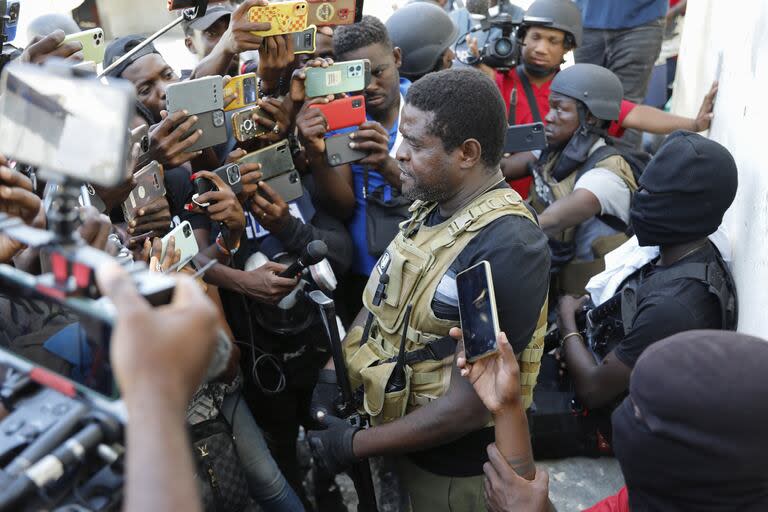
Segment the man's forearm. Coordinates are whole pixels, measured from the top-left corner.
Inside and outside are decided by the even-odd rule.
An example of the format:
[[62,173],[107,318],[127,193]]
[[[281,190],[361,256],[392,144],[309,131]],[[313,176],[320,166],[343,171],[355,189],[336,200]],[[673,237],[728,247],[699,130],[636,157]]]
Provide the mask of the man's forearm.
[[536,157],[530,152],[524,152],[520,153],[516,153],[502,159],[501,164],[501,169],[505,179],[510,180],[521,179],[530,175],[529,169],[529,165],[536,162]]
[[400,190],[402,186],[402,183],[400,177],[400,170],[396,160],[391,157],[389,157],[384,165],[380,169],[376,169],[384,178],[390,185]]
[[130,418],[127,427],[127,463],[126,496],[123,510],[129,512],[142,512],[152,510],[182,510],[186,512],[194,512],[202,510],[201,502],[195,480],[189,440],[186,429],[183,408],[168,403],[161,393],[149,390],[126,402]]
[[220,45],[217,45],[208,56],[202,59],[195,68],[188,79],[194,79],[208,76],[225,75],[229,68],[235,55]]
[[495,442],[500,452],[518,475],[530,480],[535,479],[536,470],[533,459],[528,424],[522,401],[518,401],[505,411],[494,416],[495,428]]
[[695,119],[679,116],[645,105],[638,105],[627,116],[622,124],[623,128],[643,130],[651,133],[660,134],[667,134],[679,129],[696,131],[696,123]]
[[393,422],[358,432],[354,437],[353,448],[355,455],[362,458],[375,456],[408,453],[426,449],[448,443],[483,427],[491,416],[478,399],[479,407],[453,400],[448,396],[444,396],[420,408]]

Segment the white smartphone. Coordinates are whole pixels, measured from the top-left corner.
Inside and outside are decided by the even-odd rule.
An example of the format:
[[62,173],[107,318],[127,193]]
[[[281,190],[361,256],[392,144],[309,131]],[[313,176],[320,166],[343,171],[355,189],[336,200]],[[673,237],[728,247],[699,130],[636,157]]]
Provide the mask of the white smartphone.
[[458,274],[456,279],[461,327],[467,361],[472,362],[498,352],[497,337],[500,331],[490,264],[484,260]]
[[169,241],[172,236],[175,238],[175,248],[181,251],[181,257],[174,270],[178,271],[188,263],[198,254],[199,250],[191,225],[188,221],[185,221],[175,228],[162,239],[161,261],[165,258]]

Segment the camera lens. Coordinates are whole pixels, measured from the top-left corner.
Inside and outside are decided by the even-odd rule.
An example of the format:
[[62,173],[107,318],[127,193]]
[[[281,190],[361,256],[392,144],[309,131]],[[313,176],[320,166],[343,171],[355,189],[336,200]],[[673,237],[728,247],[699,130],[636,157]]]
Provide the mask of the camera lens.
[[357,65],[356,68],[356,69],[358,72],[362,70],[362,69],[361,65]]
[[228,167],[228,177],[230,184],[236,184],[240,179],[240,173],[239,168],[235,165]]
[[500,56],[505,57],[511,54],[512,50],[513,50],[513,46],[511,41],[507,39],[500,39],[494,44],[495,53]]
[[363,105],[362,104],[361,100],[354,100],[352,103],[352,107],[355,108],[359,108]]
[[354,66],[350,66],[349,69],[349,71],[350,73],[354,72],[355,69]]
[[185,237],[187,238],[191,237],[192,233],[192,232],[191,228],[189,224],[185,224],[182,230]]

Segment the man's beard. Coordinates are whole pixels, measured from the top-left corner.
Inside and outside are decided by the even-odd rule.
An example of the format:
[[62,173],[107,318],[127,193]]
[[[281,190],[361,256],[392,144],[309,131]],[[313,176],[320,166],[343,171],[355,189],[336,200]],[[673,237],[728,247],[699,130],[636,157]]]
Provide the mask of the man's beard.
[[426,202],[441,202],[446,200],[451,197],[448,186],[447,181],[444,179],[439,180],[435,186],[427,187],[417,180],[413,175],[409,175],[413,181],[413,186],[407,190],[403,189],[402,193],[405,198],[411,201],[420,200]]
[[530,63],[523,61],[524,68],[526,72],[530,75],[535,78],[544,78],[556,72],[559,67],[546,67],[540,66]]

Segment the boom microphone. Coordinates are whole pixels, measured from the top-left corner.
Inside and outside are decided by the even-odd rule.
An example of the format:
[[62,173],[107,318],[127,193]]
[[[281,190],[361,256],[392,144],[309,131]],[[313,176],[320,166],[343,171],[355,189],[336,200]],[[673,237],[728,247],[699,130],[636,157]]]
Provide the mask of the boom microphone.
[[292,278],[304,271],[304,269],[321,261],[327,256],[328,249],[326,244],[321,240],[314,240],[309,243],[296,262],[292,264],[286,269],[278,275],[284,278]]
[[487,19],[491,16],[489,14],[490,4],[489,0],[467,0],[466,4],[466,8],[470,14],[477,16],[481,16]]

